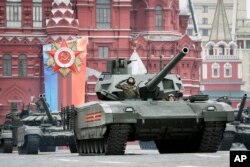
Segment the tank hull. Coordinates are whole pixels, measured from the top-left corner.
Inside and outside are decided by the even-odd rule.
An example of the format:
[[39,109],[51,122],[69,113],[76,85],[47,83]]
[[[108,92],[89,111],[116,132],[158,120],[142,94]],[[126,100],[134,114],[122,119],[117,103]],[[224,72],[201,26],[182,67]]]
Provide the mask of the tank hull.
[[[87,103],[81,106],[76,107],[75,132],[76,138],[78,142],[91,140],[104,139],[110,132],[110,125],[129,125],[126,141],[131,141],[138,140],[145,141],[152,140],[156,141],[156,145],[164,141],[182,141],[188,139],[196,141],[201,144],[206,128],[219,129],[217,138],[214,140],[220,140],[222,136],[226,122],[234,121],[234,114],[230,107],[227,104],[215,102],[194,102],[194,103],[182,101],[169,102],[165,101],[117,101],[113,102],[95,102]],[[208,109],[211,105],[214,110]],[[162,153],[166,153],[164,150]]]
[[11,130],[7,130],[1,129],[0,136],[0,153],[12,153],[13,149],[13,137],[12,132]]
[[237,123],[239,124],[233,123],[228,123],[226,126],[225,131],[223,135],[223,139],[220,148],[220,150],[230,150],[230,147],[231,149],[233,143],[240,143],[244,144],[248,151],[249,149],[250,151],[250,124],[246,123]]
[[[29,126],[25,125],[23,126],[18,128],[17,131],[17,145],[20,149],[19,153],[22,154],[38,154],[38,150],[42,148],[52,146],[56,147],[57,146],[70,146],[74,147],[75,145],[74,134],[72,130],[64,130],[63,127],[54,127],[56,126],[47,127]],[[34,137],[36,138],[34,142],[36,143],[36,148],[32,148],[32,150],[36,150],[29,153],[29,151],[25,150],[27,145],[31,145],[28,139],[31,135],[32,139]],[[78,151],[75,149],[74,154]]]

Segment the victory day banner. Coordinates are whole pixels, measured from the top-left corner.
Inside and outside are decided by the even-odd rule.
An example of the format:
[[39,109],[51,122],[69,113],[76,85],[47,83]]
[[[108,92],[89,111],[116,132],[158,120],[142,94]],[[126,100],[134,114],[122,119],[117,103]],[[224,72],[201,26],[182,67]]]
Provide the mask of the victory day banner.
[[43,62],[45,66],[44,69],[44,77],[45,93],[46,99],[49,104],[52,111],[59,110],[61,106],[72,105],[78,105],[85,102],[85,92],[86,70],[86,61],[88,38],[82,38],[75,40],[71,41],[67,41],[63,40],[59,43],[48,44],[43,46]]

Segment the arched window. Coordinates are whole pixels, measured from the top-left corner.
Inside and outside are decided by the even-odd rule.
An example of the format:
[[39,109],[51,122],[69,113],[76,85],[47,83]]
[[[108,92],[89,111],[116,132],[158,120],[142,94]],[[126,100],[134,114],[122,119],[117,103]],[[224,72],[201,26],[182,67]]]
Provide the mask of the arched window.
[[214,55],[214,53],[213,46],[210,46],[209,49],[209,55]]
[[212,63],[212,76],[213,78],[217,78],[220,77],[220,65],[218,63],[214,63],[213,65]]
[[222,45],[220,45],[219,48],[219,55],[225,55],[225,47]]
[[11,60],[11,56],[9,55],[4,55],[3,58],[3,76],[11,76],[11,67],[12,65]]
[[163,11],[162,13],[162,7],[159,5],[157,5],[156,8],[156,30],[160,31],[161,29],[162,31],[163,21],[163,13],[162,15]]
[[225,65],[224,63],[224,77],[232,77],[232,65],[230,63],[226,63]]
[[234,55],[234,47],[232,46],[230,46],[230,55]]
[[152,48],[151,50],[151,54],[154,55],[155,55],[156,51],[155,48]]
[[21,55],[19,56],[18,67],[18,76],[21,77],[25,77],[27,74],[27,56],[25,55]]
[[161,55],[165,55],[165,50],[162,46],[161,51]]
[[110,0],[96,0],[96,27],[99,29],[109,29],[110,27]]

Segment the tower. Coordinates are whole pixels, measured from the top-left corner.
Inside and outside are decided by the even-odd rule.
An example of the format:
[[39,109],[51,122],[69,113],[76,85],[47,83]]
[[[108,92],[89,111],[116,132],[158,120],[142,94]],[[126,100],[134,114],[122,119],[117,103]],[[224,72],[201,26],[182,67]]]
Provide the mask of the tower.
[[243,85],[242,78],[242,60],[241,49],[239,49],[235,41],[232,40],[230,32],[224,5],[223,0],[218,0],[215,13],[209,42],[205,43],[203,47],[202,60],[202,71],[201,90],[204,94],[208,94],[212,99],[216,99],[222,96],[228,96],[233,99],[233,106],[236,107],[237,100],[235,99],[240,98],[242,93],[241,90],[241,86]]

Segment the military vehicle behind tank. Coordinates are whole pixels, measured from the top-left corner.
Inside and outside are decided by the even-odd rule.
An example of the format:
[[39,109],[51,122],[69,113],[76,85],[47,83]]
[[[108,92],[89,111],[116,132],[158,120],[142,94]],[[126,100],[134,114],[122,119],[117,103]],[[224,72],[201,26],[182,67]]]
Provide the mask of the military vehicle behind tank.
[[77,153],[77,150],[74,138],[74,134],[72,130],[64,129],[62,117],[60,113],[53,112],[51,113],[43,95],[40,95],[40,97],[36,104],[40,112],[31,112],[20,120],[24,125],[17,128],[17,145],[19,154],[38,154],[38,149],[41,152],[53,152],[56,150],[56,146],[69,146],[71,153]]
[[[74,129],[79,155],[95,154],[116,155],[121,155],[125,153],[126,142],[138,140],[145,141],[154,140],[160,153],[210,152],[216,152],[222,137],[226,122],[233,121],[234,119],[233,109],[227,104],[214,101],[208,101],[208,96],[190,96],[188,101],[179,100],[177,101],[166,101],[169,94],[174,94],[176,98],[181,98],[183,90],[183,85],[179,75],[169,73],[176,65],[188,52],[188,48],[183,48],[179,54],[171,59],[169,63],[157,74],[144,74],[138,75],[122,74],[119,72],[124,70],[129,62],[123,59],[119,60],[115,60],[108,64],[108,72],[102,74],[99,78],[96,84],[96,93],[98,98],[103,101],[89,102],[75,107],[70,105],[67,110],[72,113],[72,119],[69,121],[74,125]],[[116,84],[132,76],[136,82],[136,90],[139,96],[131,98],[126,98],[124,91],[126,90],[117,89]]]
[[0,126],[0,153],[12,153],[13,149],[13,138],[11,128],[9,125],[4,125],[6,124]]
[[223,135],[223,139],[220,146],[220,150],[230,150],[230,147],[231,149],[233,143],[239,143],[244,144],[247,149],[250,150],[250,114],[248,110],[244,110],[245,103],[246,103],[247,96],[246,93],[243,97],[239,107],[239,110],[235,112],[235,121],[227,124],[226,125],[225,131]]

